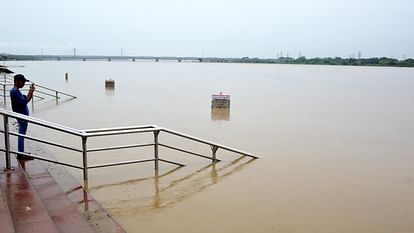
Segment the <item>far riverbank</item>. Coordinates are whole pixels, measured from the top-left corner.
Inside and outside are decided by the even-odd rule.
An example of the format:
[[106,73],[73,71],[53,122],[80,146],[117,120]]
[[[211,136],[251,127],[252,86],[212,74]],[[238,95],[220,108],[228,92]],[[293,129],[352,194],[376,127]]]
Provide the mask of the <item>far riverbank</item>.
[[392,58],[384,57],[360,58],[356,58],[352,57],[348,58],[335,57],[335,58],[330,57],[320,58],[307,58],[303,56],[295,59],[288,56],[275,58],[249,58],[251,57],[233,58],[205,57],[189,57],[167,56],[117,56],[95,55],[35,55],[24,55],[8,54],[2,53],[0,56],[0,61],[40,61],[81,60],[85,61],[90,60],[106,60],[104,61],[129,60],[134,62],[141,60],[168,61],[176,61],[181,62],[185,61],[190,62],[225,63],[248,63],[271,64],[297,64],[320,65],[331,65],[354,66],[374,66],[397,67],[414,67],[414,59],[410,58],[400,60]]

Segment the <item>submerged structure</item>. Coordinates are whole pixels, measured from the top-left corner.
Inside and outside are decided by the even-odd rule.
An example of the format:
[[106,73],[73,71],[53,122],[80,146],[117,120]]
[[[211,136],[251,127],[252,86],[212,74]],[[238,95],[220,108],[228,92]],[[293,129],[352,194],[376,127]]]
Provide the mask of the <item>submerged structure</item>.
[[109,79],[110,80],[105,80],[105,88],[110,89],[114,89],[115,87],[115,80]]
[[221,92],[218,94],[213,94],[212,97],[211,107],[214,108],[226,108],[226,109],[230,108],[230,95],[226,95]]

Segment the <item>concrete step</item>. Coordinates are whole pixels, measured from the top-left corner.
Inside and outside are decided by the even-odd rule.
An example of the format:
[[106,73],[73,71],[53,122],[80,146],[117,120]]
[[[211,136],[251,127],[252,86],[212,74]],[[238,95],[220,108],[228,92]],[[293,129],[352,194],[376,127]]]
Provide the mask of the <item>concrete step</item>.
[[15,232],[13,222],[7,203],[1,190],[1,187],[0,189],[0,220],[1,232],[4,233],[13,233]]
[[79,211],[76,205],[71,202],[65,193],[43,165],[37,160],[21,163],[31,183],[48,211],[58,230],[62,233],[91,233],[95,232],[86,219],[84,214]]
[[[15,233],[36,232],[89,233],[95,232],[106,233],[125,233],[124,229],[103,208],[64,168],[36,160],[20,162],[12,154],[11,159],[13,170],[4,171],[5,163],[5,153],[0,151],[0,187],[1,191],[0,202],[0,233],[17,232]],[[4,148],[2,145],[2,140],[0,140],[0,148]],[[59,184],[55,181],[59,180]]]
[[[12,155],[13,170],[0,173],[0,186],[2,190],[3,207],[5,211],[2,210],[0,215],[1,233],[15,232],[19,233],[34,232],[86,233],[91,233],[96,232],[87,220],[84,214],[80,212],[75,204],[71,202],[64,192],[49,173],[46,168],[40,162],[35,160],[29,161],[17,161]],[[10,231],[6,231],[6,228],[2,228],[8,223]]]
[[43,204],[39,196],[30,183],[24,172],[20,167],[16,166],[14,170],[3,172],[0,176],[0,186],[2,190],[4,200],[6,200],[14,226],[15,232],[19,233],[34,232],[55,233],[59,232],[51,218],[46,208]]

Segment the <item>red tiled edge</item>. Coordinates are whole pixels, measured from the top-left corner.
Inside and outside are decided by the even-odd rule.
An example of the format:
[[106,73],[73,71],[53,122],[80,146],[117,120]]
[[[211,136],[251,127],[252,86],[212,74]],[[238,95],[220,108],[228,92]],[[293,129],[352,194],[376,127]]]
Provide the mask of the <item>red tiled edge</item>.
[[[38,160],[28,161],[22,165],[26,173],[24,175],[31,180],[33,189],[37,190],[37,199],[44,200],[44,207],[48,209],[50,213],[50,217],[59,231],[66,233],[72,232],[79,233],[83,232],[81,229],[85,230],[84,232],[91,232],[83,227],[74,227],[73,223],[81,221],[87,221],[89,225],[97,232],[108,233],[125,233],[125,231],[105,210],[91,195],[86,192],[83,188],[64,168],[48,163],[48,168]],[[2,172],[5,165],[4,153],[0,153],[0,186],[2,187],[1,180],[6,177],[6,173],[12,173],[19,169],[22,173],[22,168],[15,158],[15,156],[11,156],[13,171]],[[63,173],[65,187],[59,186],[50,174],[48,170],[50,166],[54,167],[61,173]],[[11,232],[23,232],[20,227],[25,227],[33,232],[56,232],[43,229],[38,229],[37,225],[29,224],[21,224],[21,226],[17,229],[15,224]],[[5,227],[3,230],[3,222],[14,221],[10,214],[7,221],[7,215],[4,216],[0,214],[0,221],[2,228],[0,233],[7,232]],[[58,212],[62,210],[68,210],[66,215],[59,215]],[[22,188],[22,184],[14,184],[13,188]],[[63,200],[65,204],[59,207],[56,206],[56,203],[63,203]],[[66,199],[62,195],[58,195],[59,187]],[[3,191],[3,200],[7,203],[7,199]],[[85,206],[89,206],[86,211]],[[47,185],[47,189],[43,190]],[[0,213],[8,213],[4,211]]]
[[13,223],[11,215],[6,201],[0,187],[0,220],[1,232],[4,233],[13,233],[15,232]]
[[38,232],[57,233],[58,231],[55,225],[49,215],[48,212],[37,193],[32,186],[21,168],[15,166],[14,170],[3,172],[0,177],[0,185],[4,194],[5,199],[7,202],[14,225],[15,231],[21,233]]
[[[126,233],[123,229],[105,210],[81,185],[77,183],[73,177],[63,168],[48,163],[48,168],[39,161],[34,160],[25,162],[24,166],[26,173],[48,209],[59,230],[65,233],[74,232],[78,233],[83,232],[90,232],[84,225],[85,222],[97,232],[108,233]],[[61,175],[57,179],[64,179],[65,187],[61,187],[50,174],[47,169],[57,169]],[[74,230],[76,223],[79,230]],[[86,210],[85,206],[89,207]]]
[[46,169],[42,165],[39,161],[27,161],[21,163],[25,170],[27,175],[29,178],[31,183],[38,194],[49,213],[60,233],[70,233],[74,232],[79,233],[91,233],[95,232],[87,221],[85,217],[69,199],[68,199],[63,191]]

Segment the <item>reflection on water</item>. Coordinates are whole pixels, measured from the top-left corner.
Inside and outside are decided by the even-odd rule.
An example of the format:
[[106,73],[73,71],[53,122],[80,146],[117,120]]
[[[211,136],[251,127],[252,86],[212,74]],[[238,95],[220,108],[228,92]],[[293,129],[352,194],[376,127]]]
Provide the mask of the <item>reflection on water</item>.
[[230,108],[218,108],[212,107],[211,110],[211,119],[214,120],[219,120],[230,121]]
[[[171,207],[172,206],[187,199],[195,194],[200,192],[224,179],[228,176],[240,171],[256,159],[247,158],[243,156],[232,161],[226,164],[224,162],[212,163],[189,174],[171,180],[167,179],[181,168],[179,167],[161,174],[156,169],[154,176],[126,181],[122,182],[91,187],[89,190],[93,193],[102,193],[106,192],[110,193],[122,190],[124,194],[132,190],[140,189],[140,183],[144,189],[147,184],[144,183],[152,180],[153,186],[153,194],[145,195],[135,194],[133,199],[126,199],[120,198],[112,202],[108,209],[112,213],[118,215],[128,216],[132,214]],[[163,179],[167,180],[165,183]]]
[[182,168],[181,166],[175,168],[160,175],[157,174],[160,173],[156,170],[155,169],[156,175],[154,176],[148,177],[130,180],[125,181],[116,183],[107,184],[94,186],[95,187],[90,188],[90,191],[93,191],[102,189],[114,186],[130,185],[134,185],[135,183],[139,183],[143,181],[146,181],[154,179],[156,177],[161,178],[169,175]]
[[105,95],[108,96],[114,96],[115,94],[115,88],[113,87],[105,87]]

